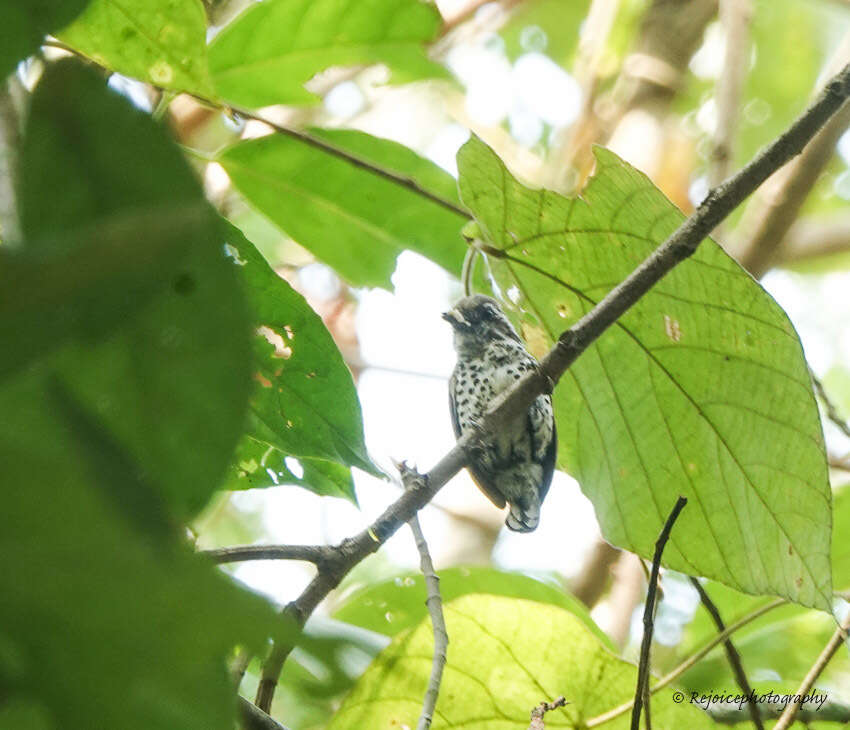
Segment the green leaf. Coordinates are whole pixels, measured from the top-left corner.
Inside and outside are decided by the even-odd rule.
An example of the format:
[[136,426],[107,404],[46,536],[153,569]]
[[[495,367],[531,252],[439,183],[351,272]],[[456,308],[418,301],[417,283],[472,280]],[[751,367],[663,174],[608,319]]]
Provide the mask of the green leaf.
[[[7,279],[0,313],[5,353],[28,347],[27,367],[5,368],[0,385],[0,458],[3,468],[0,551],[4,557],[3,599],[0,603],[0,694],[25,726],[86,730],[94,726],[146,730],[231,730],[235,721],[235,694],[224,661],[237,642],[259,651],[278,620],[269,605],[244,591],[175,541],[175,528],[210,497],[243,426],[250,372],[249,321],[232,265],[225,259],[215,217],[173,143],[152,122],[106,88],[104,80],[75,61],[49,66],[33,97],[21,160],[28,177],[21,190],[28,238],[19,249],[1,250],[0,270],[26,270],[26,280]],[[55,198],[56,210],[36,197],[97,188],[103,186],[103,198],[72,207]],[[89,166],[80,166],[58,140],[87,151],[100,147]],[[164,224],[176,205],[194,210],[172,234]],[[34,348],[29,325],[56,320],[41,336],[51,341]],[[128,181],[118,190],[109,187],[124,175]],[[35,294],[26,290],[34,282],[45,288]],[[121,313],[97,317],[100,307]],[[123,148],[134,149],[135,158],[123,158]]]
[[[71,61],[51,66],[34,93],[20,164],[26,170],[20,196],[27,246],[5,253],[13,273],[23,268],[33,277],[9,281],[0,304],[0,331],[13,335],[4,352],[39,351],[30,323],[51,322],[46,334],[60,331],[60,337],[40,347],[45,354],[53,349],[54,365],[73,394],[90,408],[134,458],[147,466],[151,478],[176,505],[183,521],[203,506],[221,478],[243,426],[250,374],[249,321],[234,268],[225,255],[217,221],[179,150],[151,120],[107,88],[101,77]],[[43,198],[59,201],[60,191],[76,189],[92,191],[92,198],[70,208],[58,201],[53,212]],[[60,151],[73,129],[73,147],[92,151],[91,165],[80,165],[74,153]],[[195,215],[169,233],[162,225],[180,207]],[[163,412],[172,414],[168,429],[160,427]],[[100,247],[100,233],[108,233],[108,246]],[[58,236],[65,215],[67,236]],[[101,262],[96,256],[100,249],[108,254]],[[135,150],[135,157],[126,157],[125,149]],[[22,314],[18,300],[28,303]],[[57,149],[55,158],[44,153]]]
[[[297,458],[246,435],[237,446],[233,461],[222,489],[239,490],[286,485],[296,485],[322,496],[342,497],[357,504],[353,481],[350,469],[334,462],[317,459]],[[300,476],[292,471],[293,460],[301,467]]]
[[37,50],[46,34],[64,26],[73,20],[86,6],[89,0],[42,0],[37,3],[18,0],[0,0],[0,78],[5,78],[12,71],[17,63]]
[[[298,242],[356,286],[389,286],[397,256],[405,248],[425,255],[456,275],[460,274],[465,248],[458,232],[466,218],[385,178],[317,148],[279,134],[238,144],[224,151],[218,158],[235,185],[250,202]],[[357,132],[321,133],[327,140],[389,170],[410,176],[427,189],[454,202],[456,186],[449,176],[401,145]]]
[[210,80],[206,56],[206,17],[201,0],[145,0],[141,3],[130,0],[92,0],[86,11],[72,24],[57,34],[58,38],[92,60],[116,72],[148,82],[158,87],[192,93],[209,98],[216,96]]
[[[542,701],[564,695],[571,704],[547,714],[546,727],[581,728],[583,722],[634,697],[637,668],[611,654],[576,616],[563,608],[541,603],[494,596],[470,595],[444,606],[450,645],[432,728],[436,730],[510,730],[528,727],[530,711]],[[387,729],[416,725],[431,668],[433,641],[430,621],[424,620],[415,630],[398,636],[364,674],[327,727],[331,730]],[[662,730],[710,728],[714,724],[699,710],[687,704],[674,705],[670,691],[663,690],[652,699],[652,725]],[[627,713],[604,727],[614,729],[628,727],[629,718]]]
[[[593,501],[606,540],[649,558],[667,515],[680,494],[690,499],[664,552],[664,564],[682,572],[710,577],[748,593],[779,595],[808,606],[829,609],[831,598],[829,549],[831,510],[823,437],[802,348],[791,323],[771,297],[710,239],[661,281],[577,360],[553,394],[560,440],[559,463],[578,479],[584,492]],[[461,196],[501,254],[489,262],[500,291],[518,305],[521,330],[538,357],[568,328],[623,279],[685,219],[645,176],[605,149],[596,149],[597,171],[580,198],[568,199],[549,191],[529,189],[511,177],[497,156],[476,138],[459,151]]]
[[[321,319],[289,284],[274,272],[256,248],[234,227],[228,224],[226,229],[228,251],[245,288],[258,332],[255,336],[254,391],[251,397],[248,436],[285,454],[333,461],[381,475],[370,460],[365,446],[360,405],[351,374],[332,338]],[[327,479],[339,483],[340,472],[312,463],[310,467],[313,474],[323,477],[315,485],[317,493],[340,491],[328,485]],[[281,457],[277,456],[274,463],[263,467],[284,471],[279,468]],[[250,459],[257,459],[256,447],[252,447]],[[310,488],[305,476],[300,485]]]
[[417,0],[363,0],[353,3],[343,0],[268,0],[246,10],[216,37],[209,49],[210,68],[216,88],[221,96],[233,103],[253,107],[281,104],[303,104],[317,99],[303,85],[319,72],[332,66],[386,64],[391,70],[395,81],[400,82],[445,75],[445,71],[427,58],[424,45],[434,39],[440,26],[440,15],[433,5]]
[[[363,586],[355,591],[334,614],[335,618],[373,631],[393,636],[414,626],[427,617],[427,609],[424,598],[426,594],[423,576],[416,571],[380,583]],[[461,566],[439,571],[441,594],[444,602],[450,602],[462,596],[474,593],[520,598],[558,606],[571,612],[585,623],[586,627],[604,644],[614,652],[614,646],[591,618],[583,604],[561,588],[554,585],[520,573],[503,571],[488,567],[474,566]]]

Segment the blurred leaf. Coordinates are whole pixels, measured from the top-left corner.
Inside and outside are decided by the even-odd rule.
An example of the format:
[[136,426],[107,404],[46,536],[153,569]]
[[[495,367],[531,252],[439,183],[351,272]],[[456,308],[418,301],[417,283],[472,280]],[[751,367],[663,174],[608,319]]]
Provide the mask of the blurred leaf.
[[72,24],[57,34],[58,38],[97,63],[119,73],[148,82],[158,87],[189,92],[209,98],[214,97],[206,59],[206,17],[201,0],[145,0],[139,3],[128,0],[92,0],[86,11]]
[[738,135],[739,140],[736,158],[743,164],[754,156],[760,148],[782,133],[807,105],[814,92],[814,88],[829,48],[840,40],[843,31],[838,31],[836,23],[847,26],[846,17],[838,8],[829,9],[827,3],[798,3],[793,0],[756,0],[751,33],[754,47],[754,62],[746,79],[741,108],[742,112]]
[[314,102],[316,98],[303,85],[319,72],[332,66],[347,66],[385,64],[392,70],[394,81],[400,82],[445,75],[445,71],[426,57],[425,44],[434,39],[440,26],[440,15],[433,5],[415,0],[363,0],[353,3],[343,0],[268,0],[249,8],[217,35],[209,49],[210,67],[216,87],[220,95],[233,103],[253,107],[281,104],[301,104]]
[[88,4],[89,0],[42,0],[38,2],[15,0],[0,0],[0,78],[4,78],[13,71],[17,63],[36,51],[40,45],[45,35],[71,22]]
[[[7,370],[0,386],[0,463],[4,464],[0,548],[4,560],[3,599],[0,603],[0,697],[21,708],[27,725],[38,727],[40,705],[27,715],[26,702],[36,686],[48,726],[72,730],[114,726],[134,730],[231,730],[235,719],[235,696],[224,659],[237,642],[259,651],[279,621],[267,603],[239,589],[206,562],[183,549],[164,526],[185,520],[206,501],[216,486],[242,427],[248,392],[250,355],[249,322],[232,265],[225,258],[212,211],[204,207],[201,190],[181,164],[181,153],[151,121],[107,90],[103,79],[74,61],[49,66],[33,97],[21,164],[29,170],[21,195],[28,238],[20,250],[3,251],[3,265],[25,261],[30,278],[46,290],[27,299],[24,312],[12,306],[23,285],[13,280],[0,312],[5,352],[30,347],[27,367]],[[61,327],[65,307],[74,314],[64,338],[33,350],[28,326],[56,317],[59,324],[38,333],[47,340]],[[105,191],[91,203],[69,208],[57,199],[55,210],[35,197],[57,195],[75,188]],[[194,211],[170,237],[161,219],[168,198]],[[90,166],[78,165],[56,140],[65,131],[66,144],[99,149]],[[88,323],[99,307],[122,313]],[[122,158],[124,146],[135,150],[133,159]],[[132,284],[124,291],[111,279]],[[123,175],[130,182],[110,188]],[[106,231],[108,246],[96,240]],[[116,228],[115,220],[136,225]],[[41,153],[59,151],[55,159]]]
[[[52,65],[34,93],[20,166],[29,170],[22,183],[20,196],[27,246],[7,254],[13,265],[23,260],[41,289],[29,292],[30,280],[13,281],[0,306],[0,332],[11,332],[10,353],[32,347],[34,337],[61,331],[59,342],[46,342],[44,350],[64,344],[54,355],[54,365],[70,389],[138,462],[146,465],[150,482],[161,486],[182,521],[202,507],[221,479],[243,425],[250,373],[249,322],[234,268],[225,256],[217,219],[205,203],[203,194],[177,148],[151,120],[108,89],[102,78],[73,61]],[[107,190],[90,205],[82,204],[67,213],[66,238],[55,235],[62,227],[61,202],[51,212],[41,198],[55,199],[73,188]],[[69,152],[49,159],[43,151],[58,148],[66,130],[74,130],[74,145],[84,149],[100,148],[89,166],[80,166]],[[193,211],[195,217],[166,235],[167,250],[162,250],[163,216],[179,205]],[[113,234],[104,262],[97,261],[98,244],[80,245],[85,234],[97,241],[102,230]],[[29,305],[16,330],[18,294]],[[32,323],[50,322],[47,332],[30,331]],[[132,213],[136,226],[113,228]],[[160,427],[163,412],[172,414],[168,429]],[[119,172],[108,166],[111,150]],[[133,182],[115,183],[118,176]],[[126,292],[117,285],[131,283]]]
[[[333,462],[319,459],[297,458],[246,435],[237,446],[234,459],[222,488],[228,490],[239,490],[286,485],[297,485],[319,495],[341,497],[357,504],[351,472],[349,468]],[[294,473],[290,468],[294,460],[300,467],[300,474]]]
[[[356,466],[375,475],[381,474],[369,459],[364,440],[361,410],[351,374],[332,338],[321,319],[288,283],[274,272],[256,248],[232,225],[226,224],[228,252],[245,287],[255,323],[259,328],[254,341],[255,356],[254,389],[251,397],[248,436],[285,454],[336,461],[347,466]],[[339,481],[340,475],[329,468],[319,468],[315,463],[311,465],[312,472]],[[317,483],[315,491],[322,494],[328,485]],[[250,458],[256,459],[257,448],[252,446]],[[300,486],[310,488],[305,476]],[[345,495],[353,500],[353,492]]]
[[[432,727],[436,730],[503,730],[527,727],[530,710],[544,700],[564,695],[571,704],[547,714],[546,727],[580,728],[590,718],[633,698],[637,668],[611,654],[575,615],[560,607],[505,597],[470,595],[444,606],[449,637],[448,658]],[[399,635],[365,673],[326,728],[330,730],[415,727],[430,672],[433,641],[431,624],[427,619],[410,632]],[[699,710],[687,704],[676,705],[664,689],[652,700],[652,726],[662,730],[709,728],[714,724]],[[613,729],[629,727],[628,713],[605,725]]]
[[[678,494],[690,498],[663,555],[665,564],[684,573],[710,577],[749,593],[781,595],[799,603],[828,610],[831,602],[829,549],[830,495],[820,421],[799,339],[786,315],[749,275],[710,239],[643,297],[572,366],[553,395],[560,439],[559,463],[577,478],[594,505],[606,540],[651,558],[657,536]],[[535,354],[544,354],[556,339],[627,275],[685,219],[647,178],[605,149],[597,148],[597,172],[579,198],[569,199],[548,191],[528,189],[511,177],[497,156],[476,138],[460,149],[459,159],[461,195],[502,255],[489,262],[499,289],[518,305],[521,331]]]
[[[299,638],[297,647],[288,657],[279,681],[272,709],[273,716],[288,728],[300,730],[317,730],[323,728],[338,708],[345,694],[368,667],[377,654],[390,643],[387,637],[336,621],[314,615]],[[243,681],[242,690],[247,697],[253,696],[259,681],[259,662],[252,662]]]
[[513,61],[525,53],[534,52],[543,52],[565,68],[569,69],[579,40],[581,26],[587,15],[590,0],[573,0],[567,4],[559,0],[532,0],[520,4],[512,13],[500,33],[505,42],[505,51],[509,59]]
[[[760,692],[795,692],[799,686],[801,677],[805,676],[835,630],[836,624],[832,616],[819,612],[802,610],[794,606],[797,614],[778,621],[776,613],[770,612],[771,622],[736,638],[735,645],[740,654],[753,688]],[[683,675],[680,683],[692,690],[702,692],[740,692],[724,652],[718,651],[699,663]],[[850,669],[850,657],[846,651],[840,651],[829,664],[830,675],[847,678]],[[818,687],[831,684],[826,674],[818,678]]]
[[[412,572],[383,582],[364,586],[350,595],[334,613],[334,617],[342,621],[391,636],[395,636],[425,619],[427,615],[425,600],[427,594],[422,573]],[[568,610],[585,623],[587,628],[604,644],[614,652],[614,646],[610,640],[591,618],[585,606],[571,595],[558,587],[523,574],[498,570],[490,567],[464,566],[439,570],[441,596],[445,603],[468,594],[489,594],[517,598],[555,605]]]
[[[234,184],[250,202],[317,257],[332,267],[353,285],[389,287],[397,256],[403,249],[410,249],[430,258],[455,275],[460,275],[465,248],[459,232],[466,218],[378,175],[297,140],[277,135],[238,144],[224,151],[217,159],[226,169]],[[456,203],[456,185],[448,175],[403,146],[358,132],[321,133],[328,141],[386,169],[412,177],[428,190]]]

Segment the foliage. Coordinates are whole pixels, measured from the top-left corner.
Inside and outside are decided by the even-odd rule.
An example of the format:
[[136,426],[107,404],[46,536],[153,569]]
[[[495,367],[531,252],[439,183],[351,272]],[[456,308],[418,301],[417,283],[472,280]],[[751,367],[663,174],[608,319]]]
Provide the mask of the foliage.
[[[559,463],[574,474],[593,503],[607,539],[651,559],[656,538],[679,493],[692,501],[665,553],[666,564],[678,570],[711,577],[751,593],[774,593],[807,605],[829,609],[831,596],[829,560],[830,499],[821,429],[802,350],[791,323],[769,295],[717,245],[707,240],[693,257],[675,269],[578,360],[553,395],[560,437]],[[604,149],[597,149],[597,173],[577,200],[526,187],[510,176],[494,152],[474,139],[459,151],[460,192],[493,246],[490,267],[499,291],[516,304],[515,315],[526,339],[542,356],[565,328],[582,317],[677,227],[684,217],[647,178]],[[687,548],[678,546],[685,534]]]
[[[636,668],[609,652],[571,611],[546,604],[494,596],[472,595],[457,600],[444,607],[448,632],[452,639],[447,667],[432,727],[491,730],[521,727],[528,721],[529,709],[539,703],[539,697],[569,696],[574,699],[565,708],[556,712],[549,720],[554,727],[581,728],[586,720],[633,696]],[[367,727],[381,730],[415,724],[430,669],[433,636],[428,621],[398,636],[368,669],[328,726],[328,730],[344,730]],[[697,709],[687,704],[676,704],[662,693],[653,703],[653,721],[660,727],[711,728],[712,722]],[[627,715],[611,723],[609,727],[628,727]],[[514,647],[523,647],[519,655]]]
[[[26,240],[18,250],[0,250],[5,283],[0,311],[5,342],[0,393],[0,458],[4,465],[4,507],[0,514],[0,542],[5,560],[0,675],[4,696],[43,720],[41,727],[90,728],[92,723],[129,728],[231,728],[236,704],[222,661],[236,642],[259,648],[275,622],[265,603],[235,587],[186,550],[176,529],[210,499],[241,428],[246,403],[250,354],[246,312],[235,275],[216,238],[214,216],[175,145],[146,117],[106,90],[97,75],[70,62],[49,68],[33,98],[23,147],[25,176],[20,191]],[[78,192],[74,206],[49,197],[57,188]],[[127,164],[119,185],[107,160],[114,156]],[[60,146],[65,130],[76,131],[78,147]],[[87,154],[89,164],[81,166],[74,153]]]
[[[233,729],[237,695],[226,666],[238,647],[260,658],[270,639],[298,648],[287,658],[274,711],[293,730],[414,727],[431,670],[433,639],[423,576],[401,571],[387,555],[358,566],[358,581],[329,601],[334,618],[310,622],[305,634],[203,557],[185,536],[191,523],[208,539],[215,511],[231,522],[216,534],[262,540],[262,519],[238,524],[242,491],[289,485],[356,505],[355,476],[383,476],[367,449],[361,404],[337,324],[317,308],[297,269],[316,260],[330,271],[346,305],[371,286],[392,289],[398,256],[408,250],[500,300],[532,353],[542,356],[681,224],[688,186],[705,173],[713,78],[672,69],[684,81],[637,111],[689,136],[678,173],[656,169],[658,184],[606,148],[595,147],[596,171],[573,199],[521,180],[562,180],[560,165],[592,137],[607,140],[621,99],[648,56],[638,37],[648,0],[624,0],[609,7],[613,25],[592,49],[587,38],[606,26],[603,3],[525,0],[491,29],[493,6],[474,13],[455,32],[432,3],[419,0],[264,0],[230,14],[227,0],[103,0],[24,3],[0,0],[0,74],[11,75],[0,100],[0,462],[3,466],[0,546],[4,567],[0,620],[0,728]],[[794,689],[834,629],[835,590],[850,588],[850,490],[832,490],[825,449],[848,444],[822,425],[800,339],[779,304],[713,240],[706,240],[581,356],[553,392],[560,443],[558,465],[578,480],[608,541],[647,558],[678,494],[690,498],[664,554],[664,567],[700,577],[727,624],[780,595],[791,602],[742,628],[734,637],[757,690]],[[637,667],[560,582],[483,566],[440,566],[450,645],[433,728],[520,730],[536,704],[565,694],[570,704],[546,717],[547,726],[575,728],[634,696]],[[786,127],[805,102],[847,17],[832,6],[758,0],[734,158],[743,161]],[[572,71],[590,98],[575,139],[541,121],[536,144],[523,149],[515,129],[534,115],[528,95],[510,87],[517,61],[543,52],[553,74]],[[415,93],[476,132],[457,154],[458,180],[425,156],[440,135],[402,129],[418,111],[397,112]],[[483,57],[507,87],[488,90],[507,99],[498,125],[476,120],[474,88],[464,102],[447,68],[463,75]],[[670,671],[717,632],[701,609],[673,648],[655,644],[653,670]],[[736,691],[735,674],[717,651],[676,680],[684,691]],[[704,728],[710,721],[689,703],[675,704],[670,687],[652,697],[652,723],[658,728]],[[803,210],[840,212],[846,163],[836,157]],[[370,113],[334,113],[330,92],[354,86]],[[848,407],[846,366],[835,362],[824,383]],[[849,662],[841,656],[822,677],[840,687]],[[243,695],[258,682],[261,658],[248,664]],[[480,251],[465,273],[466,239]],[[278,120],[257,136],[253,117]],[[626,713],[603,727],[627,727]],[[400,402],[398,419],[417,418]]]

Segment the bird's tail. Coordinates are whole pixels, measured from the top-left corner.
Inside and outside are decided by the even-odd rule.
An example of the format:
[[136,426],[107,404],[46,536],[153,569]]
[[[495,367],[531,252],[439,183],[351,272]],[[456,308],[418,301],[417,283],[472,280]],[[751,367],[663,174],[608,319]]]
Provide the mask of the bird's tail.
[[534,497],[510,503],[510,509],[505,523],[508,528],[514,531],[521,532],[530,532],[535,530],[538,526],[540,515],[540,502],[538,498]]

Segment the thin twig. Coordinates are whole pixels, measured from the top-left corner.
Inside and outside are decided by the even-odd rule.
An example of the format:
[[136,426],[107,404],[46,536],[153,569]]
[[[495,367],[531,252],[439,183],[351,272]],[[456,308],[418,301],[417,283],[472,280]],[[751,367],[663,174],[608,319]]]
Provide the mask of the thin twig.
[[850,439],[850,424],[842,417],[837,408],[826,392],[821,380],[810,370],[810,375],[816,392],[824,407],[828,419],[846,436]]
[[243,697],[238,696],[238,707],[241,727],[245,730],[287,730],[287,728]]
[[726,44],[723,69],[716,88],[716,96],[717,122],[709,171],[709,185],[713,186],[725,179],[729,172],[733,158],[735,135],[738,122],[742,87],[749,70],[750,50],[750,24],[752,16],[751,0],[719,0],[720,17],[724,30]]
[[426,730],[430,728],[438,697],[444,667],[447,660],[447,650],[449,639],[442,609],[442,602],[439,585],[439,578],[435,572],[427,545],[417,516],[413,516],[408,523],[413,533],[417,548],[420,554],[420,564],[427,588],[427,596],[426,603],[433,627],[434,649],[431,673],[416,730]]
[[545,730],[544,717],[546,713],[564,706],[568,703],[563,695],[551,702],[542,702],[531,711],[531,721],[528,730]]
[[[337,146],[330,142],[300,130],[284,126],[248,109],[231,105],[225,105],[212,99],[190,92],[185,93],[202,104],[232,116],[263,123],[279,134],[290,137],[316,149],[343,160],[353,166],[385,179],[418,195],[466,219],[472,217],[465,208],[430,191],[420,185],[412,178],[385,168]],[[110,69],[80,54],[70,46],[48,38],[42,45],[56,47],[71,53],[89,63],[111,73]],[[168,90],[151,83],[152,87],[164,94],[173,93]]]
[[[818,132],[801,156],[785,169],[773,176],[762,189],[746,210],[733,246],[733,253],[740,263],[756,278],[760,278],[776,261],[780,245],[798,216],[805,201],[828,163],[834,156],[838,140],[850,124],[850,103],[831,118]],[[844,66],[850,58],[850,34],[848,32],[829,63]]]
[[[677,679],[727,638],[746,625],[772,610],[787,603],[786,599],[777,599],[757,608],[734,623],[708,641],[704,646],[656,682],[650,689],[651,695],[656,693]],[[631,700],[585,721],[585,728],[590,729],[604,724],[632,710],[635,701]]]
[[631,730],[639,730],[640,724],[641,709],[644,708],[646,730],[651,730],[649,694],[650,652],[654,627],[654,616],[659,573],[662,555],[676,520],[687,503],[687,498],[680,496],[677,500],[662,529],[656,542],[643,618],[644,630],[641,647],[635,698],[631,719]]
[[[740,655],[730,638],[728,637],[723,641],[726,654],[736,680],[744,695],[751,696],[752,688],[746,675]],[[718,609],[698,579],[690,576],[690,581],[697,591],[703,605],[713,620],[719,632],[723,632],[726,627]],[[752,702],[746,702],[751,720],[758,730],[765,730],[756,704]]]
[[835,631],[833,635],[805,677],[796,693],[796,700],[787,706],[773,730],[786,730],[792,725],[802,703],[804,696],[808,695],[815,682],[831,660],[838,649],[847,638],[847,631],[850,626],[850,613]]
[[308,562],[319,565],[333,557],[334,548],[327,546],[289,545],[244,545],[203,550],[198,553],[208,557],[218,564],[234,562],[258,560],[292,560]]
[[[416,514],[407,522],[414,536],[415,543],[420,556],[420,569],[423,574],[427,591],[426,605],[432,622],[434,645],[432,668],[416,730],[429,730],[437,703],[443,671],[447,658],[447,651],[449,640],[442,608],[442,602],[439,583],[439,578],[434,569],[429,549]],[[404,463],[397,464],[405,490],[412,488],[422,476]]]
[[[553,349],[541,360],[538,368],[526,374],[494,402],[481,420],[481,430],[467,432],[414,488],[406,492],[365,531],[334,548],[334,557],[317,574],[301,595],[287,607],[286,611],[301,627],[318,605],[354,566],[376,550],[434,496],[468,462],[470,450],[485,441],[487,434],[500,432],[524,414],[535,398],[550,390],[577,358],[610,326],[679,263],[693,254],[703,239],[773,172],[797,155],[850,94],[850,69],[850,65],[828,83],[816,101],[776,140],[733,177],[712,191],[688,219],[620,284],[613,289],[587,314],[561,336]],[[276,644],[263,665],[257,703],[264,710],[270,706],[282,667],[292,649],[291,642]]]
[[426,199],[465,219],[472,217],[465,208],[424,188],[412,178],[380,166],[314,135],[279,124],[259,114],[240,107],[231,106],[223,107],[215,102],[200,96],[193,95],[199,102],[224,110],[228,110],[239,117],[263,123],[278,133],[297,140],[307,145],[343,160],[353,166],[385,179]]

